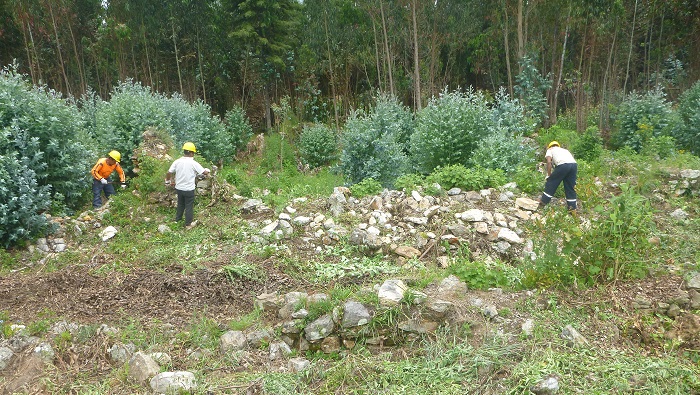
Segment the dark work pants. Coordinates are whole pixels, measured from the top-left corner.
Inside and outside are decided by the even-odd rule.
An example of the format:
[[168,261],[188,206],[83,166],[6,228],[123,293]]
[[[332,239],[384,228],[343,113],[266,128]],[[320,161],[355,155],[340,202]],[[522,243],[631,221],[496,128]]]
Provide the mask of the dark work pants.
[[93,199],[92,203],[94,208],[100,208],[102,204],[101,196],[103,190],[105,195],[108,200],[110,196],[115,194],[115,190],[112,184],[102,184],[101,181],[93,178],[92,193],[93,191]]
[[545,186],[543,194],[541,198],[542,203],[546,204],[550,202],[556,191],[559,185],[563,182],[567,205],[570,210],[576,210],[577,206],[577,197],[575,188],[577,177],[577,163],[568,163],[556,166],[547,180]]
[[177,207],[175,220],[176,222],[181,220],[184,212],[185,218],[185,226],[189,226],[192,222],[193,218],[193,206],[195,195],[195,190],[187,191],[176,190],[177,194]]

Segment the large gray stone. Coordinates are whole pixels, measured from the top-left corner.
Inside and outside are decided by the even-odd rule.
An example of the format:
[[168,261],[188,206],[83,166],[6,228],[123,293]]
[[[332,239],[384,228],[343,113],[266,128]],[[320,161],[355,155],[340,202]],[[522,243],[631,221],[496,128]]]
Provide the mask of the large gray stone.
[[122,364],[129,360],[132,356],[135,350],[135,346],[133,343],[125,344],[120,343],[116,343],[109,348],[108,351],[110,357],[114,362]]
[[138,352],[133,355],[129,361],[129,369],[128,374],[130,378],[139,383],[145,383],[160,372],[160,367],[151,356],[142,352]]
[[486,215],[484,211],[479,209],[471,209],[464,212],[458,214],[460,219],[464,221],[471,222],[480,222],[484,220],[485,216]]
[[247,345],[247,337],[243,332],[239,331],[228,331],[220,337],[220,348],[221,352],[225,354],[233,351],[237,351],[245,349]]
[[461,297],[465,295],[468,289],[467,285],[462,281],[454,275],[451,275],[446,278],[442,280],[437,289],[437,294],[439,298],[448,299],[450,298]]
[[307,325],[304,331],[306,340],[311,342],[319,340],[324,338],[334,332],[335,326],[331,314],[327,314],[320,317],[314,321]]
[[700,291],[700,272],[692,272],[690,273],[689,273],[686,279],[686,288],[690,290],[692,289],[693,290]]
[[562,331],[561,336],[563,339],[567,340],[569,346],[580,346],[587,345],[588,341],[575,329],[571,325],[567,325]]
[[557,377],[553,376],[548,376],[550,377],[545,378],[530,388],[531,392],[536,395],[553,395],[557,393],[559,389],[559,382]]
[[515,203],[516,206],[524,210],[531,211],[536,211],[539,207],[539,202],[535,200],[527,198],[521,198],[516,198]]
[[371,317],[369,312],[366,307],[362,304],[358,302],[354,301],[347,301],[344,305],[343,319],[342,320],[341,325],[343,328],[347,328],[365,325],[370,321]]
[[263,329],[261,330],[257,330],[251,332],[246,335],[247,341],[247,345],[252,348],[259,348],[264,344],[262,342],[269,343],[272,338],[272,336],[268,330]]
[[288,344],[284,342],[277,342],[270,344],[269,352],[269,356],[270,360],[277,360],[289,356],[292,352]]
[[388,279],[381,285],[378,291],[378,296],[380,304],[386,306],[390,306],[397,305],[403,298],[405,293],[408,288],[403,281],[396,279]]
[[523,241],[517,233],[510,229],[506,228],[501,228],[498,233],[498,239],[506,241],[510,243],[517,244],[521,244],[524,242]]
[[6,347],[0,347],[0,370],[3,370],[10,362],[14,354],[12,350],[10,348]]
[[165,372],[158,374],[150,380],[150,386],[155,393],[162,394],[179,394],[184,391],[190,392],[197,388],[196,379],[193,373],[185,371],[176,371],[172,372]]
[[310,361],[304,358],[300,357],[289,359],[288,366],[291,372],[300,372],[306,369],[310,366]]

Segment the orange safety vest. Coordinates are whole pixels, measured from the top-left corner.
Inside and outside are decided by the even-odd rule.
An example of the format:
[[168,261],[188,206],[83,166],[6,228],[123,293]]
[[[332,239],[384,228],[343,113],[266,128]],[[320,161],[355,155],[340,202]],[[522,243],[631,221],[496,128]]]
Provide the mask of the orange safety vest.
[[125,182],[125,176],[122,168],[117,161],[112,167],[107,162],[107,158],[100,158],[92,169],[91,173],[94,179],[99,180],[103,178],[108,178],[115,169],[119,175],[121,183]]

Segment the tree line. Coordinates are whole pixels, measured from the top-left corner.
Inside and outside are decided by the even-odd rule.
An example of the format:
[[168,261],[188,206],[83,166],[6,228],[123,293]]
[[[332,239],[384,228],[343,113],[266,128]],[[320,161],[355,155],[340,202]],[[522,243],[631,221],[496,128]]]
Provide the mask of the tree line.
[[243,107],[257,127],[273,126],[272,105],[288,95],[300,120],[325,122],[339,127],[355,107],[366,107],[378,92],[392,94],[416,111],[446,88],[473,88],[493,92],[504,86],[508,93],[522,98],[534,89],[542,91],[542,124],[554,124],[562,110],[575,112],[579,130],[584,130],[588,118],[595,117],[601,130],[609,129],[608,105],[633,91],[647,91],[661,86],[672,100],[693,83],[700,74],[698,31],[700,27],[700,0],[319,0],[108,0],[0,0],[0,62],[5,65],[13,63],[37,85],[43,84],[70,97],[97,94],[104,98],[122,81],[130,79],[167,94],[177,92],[189,101],[202,100],[220,115],[237,104]]

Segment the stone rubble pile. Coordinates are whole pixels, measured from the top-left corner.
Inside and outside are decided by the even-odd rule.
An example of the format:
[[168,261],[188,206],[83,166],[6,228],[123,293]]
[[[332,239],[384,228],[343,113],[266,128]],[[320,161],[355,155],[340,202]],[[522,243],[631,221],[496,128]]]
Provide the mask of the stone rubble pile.
[[[320,252],[326,247],[337,243],[345,237],[349,243],[375,252],[393,253],[403,260],[419,258],[431,250],[439,256],[445,256],[449,252],[467,244],[475,256],[488,255],[499,258],[505,255],[516,257],[533,257],[532,242],[525,233],[522,224],[528,221],[538,220],[542,218],[536,211],[539,206],[537,201],[524,197],[516,197],[514,193],[515,184],[509,184],[500,189],[488,189],[480,191],[463,191],[455,187],[441,197],[425,196],[415,190],[408,194],[400,191],[385,190],[382,194],[358,199],[351,196],[348,188],[337,187],[328,199],[326,211],[306,213],[293,203],[275,218],[264,220],[258,234],[252,237],[253,242],[264,243],[275,242],[293,237],[300,237],[308,247]],[[250,199],[242,206],[242,212],[249,212],[262,205],[260,200]]]

